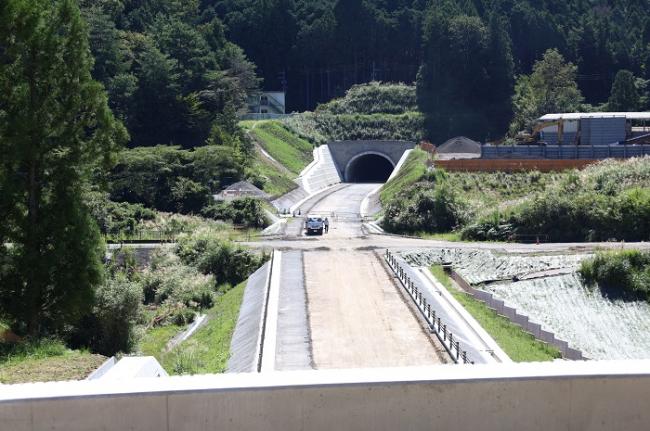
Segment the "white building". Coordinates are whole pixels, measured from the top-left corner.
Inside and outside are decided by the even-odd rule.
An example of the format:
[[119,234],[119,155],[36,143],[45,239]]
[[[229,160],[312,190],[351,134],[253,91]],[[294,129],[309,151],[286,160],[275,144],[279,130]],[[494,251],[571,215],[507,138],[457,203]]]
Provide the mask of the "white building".
[[248,107],[248,112],[245,116],[245,118],[256,116],[256,119],[267,118],[273,118],[276,116],[284,115],[286,112],[285,91],[263,91],[261,92],[257,92],[249,96],[247,101]]

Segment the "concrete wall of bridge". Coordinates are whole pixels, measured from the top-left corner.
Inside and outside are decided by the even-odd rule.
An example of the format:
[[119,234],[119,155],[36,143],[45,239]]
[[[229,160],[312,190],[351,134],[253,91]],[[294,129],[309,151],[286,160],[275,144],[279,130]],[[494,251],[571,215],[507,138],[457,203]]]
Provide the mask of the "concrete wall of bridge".
[[495,365],[445,365],[436,367],[282,372],[140,379],[110,382],[90,381],[3,386],[0,392],[0,429],[16,431],[55,430],[166,430],[233,429],[322,430],[469,429],[492,430],[647,430],[650,418],[647,402],[650,397],[650,361],[597,362],[593,361]]

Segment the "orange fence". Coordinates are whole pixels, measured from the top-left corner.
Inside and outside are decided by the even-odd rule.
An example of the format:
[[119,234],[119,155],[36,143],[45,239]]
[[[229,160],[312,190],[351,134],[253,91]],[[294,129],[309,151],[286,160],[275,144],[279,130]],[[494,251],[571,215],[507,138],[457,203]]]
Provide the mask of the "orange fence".
[[489,159],[462,159],[460,160],[435,160],[434,165],[453,172],[463,171],[478,172],[489,172],[502,171],[511,172],[536,170],[542,172],[562,171],[572,169],[582,169],[591,164],[597,163],[599,160],[583,159]]

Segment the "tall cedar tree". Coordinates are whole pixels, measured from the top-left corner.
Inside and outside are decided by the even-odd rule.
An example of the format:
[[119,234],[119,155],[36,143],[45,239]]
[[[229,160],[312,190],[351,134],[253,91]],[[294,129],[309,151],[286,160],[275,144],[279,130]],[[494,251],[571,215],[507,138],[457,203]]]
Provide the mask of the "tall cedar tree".
[[634,74],[627,70],[620,70],[616,75],[608,102],[608,108],[610,111],[619,112],[633,111],[638,109],[640,98],[639,93],[636,87]]
[[92,222],[82,198],[93,166],[107,166],[118,145],[127,140],[126,130],[112,117],[102,85],[92,79],[90,73],[93,63],[88,44],[87,30],[74,0],[4,0],[0,6],[0,144],[1,163],[0,186],[3,254],[0,259],[0,305],[4,317],[9,320],[16,331],[33,336],[56,333],[88,311],[92,304],[94,288],[101,282],[103,249],[96,225]]

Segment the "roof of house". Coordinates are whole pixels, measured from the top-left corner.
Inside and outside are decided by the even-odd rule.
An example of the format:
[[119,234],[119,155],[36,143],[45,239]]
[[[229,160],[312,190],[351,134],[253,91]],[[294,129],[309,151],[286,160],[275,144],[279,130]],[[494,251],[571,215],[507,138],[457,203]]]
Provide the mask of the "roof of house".
[[650,112],[593,112],[591,113],[559,113],[547,114],[539,118],[539,121],[553,121],[562,119],[563,120],[578,120],[584,118],[608,118],[623,117],[629,120],[650,120]]

